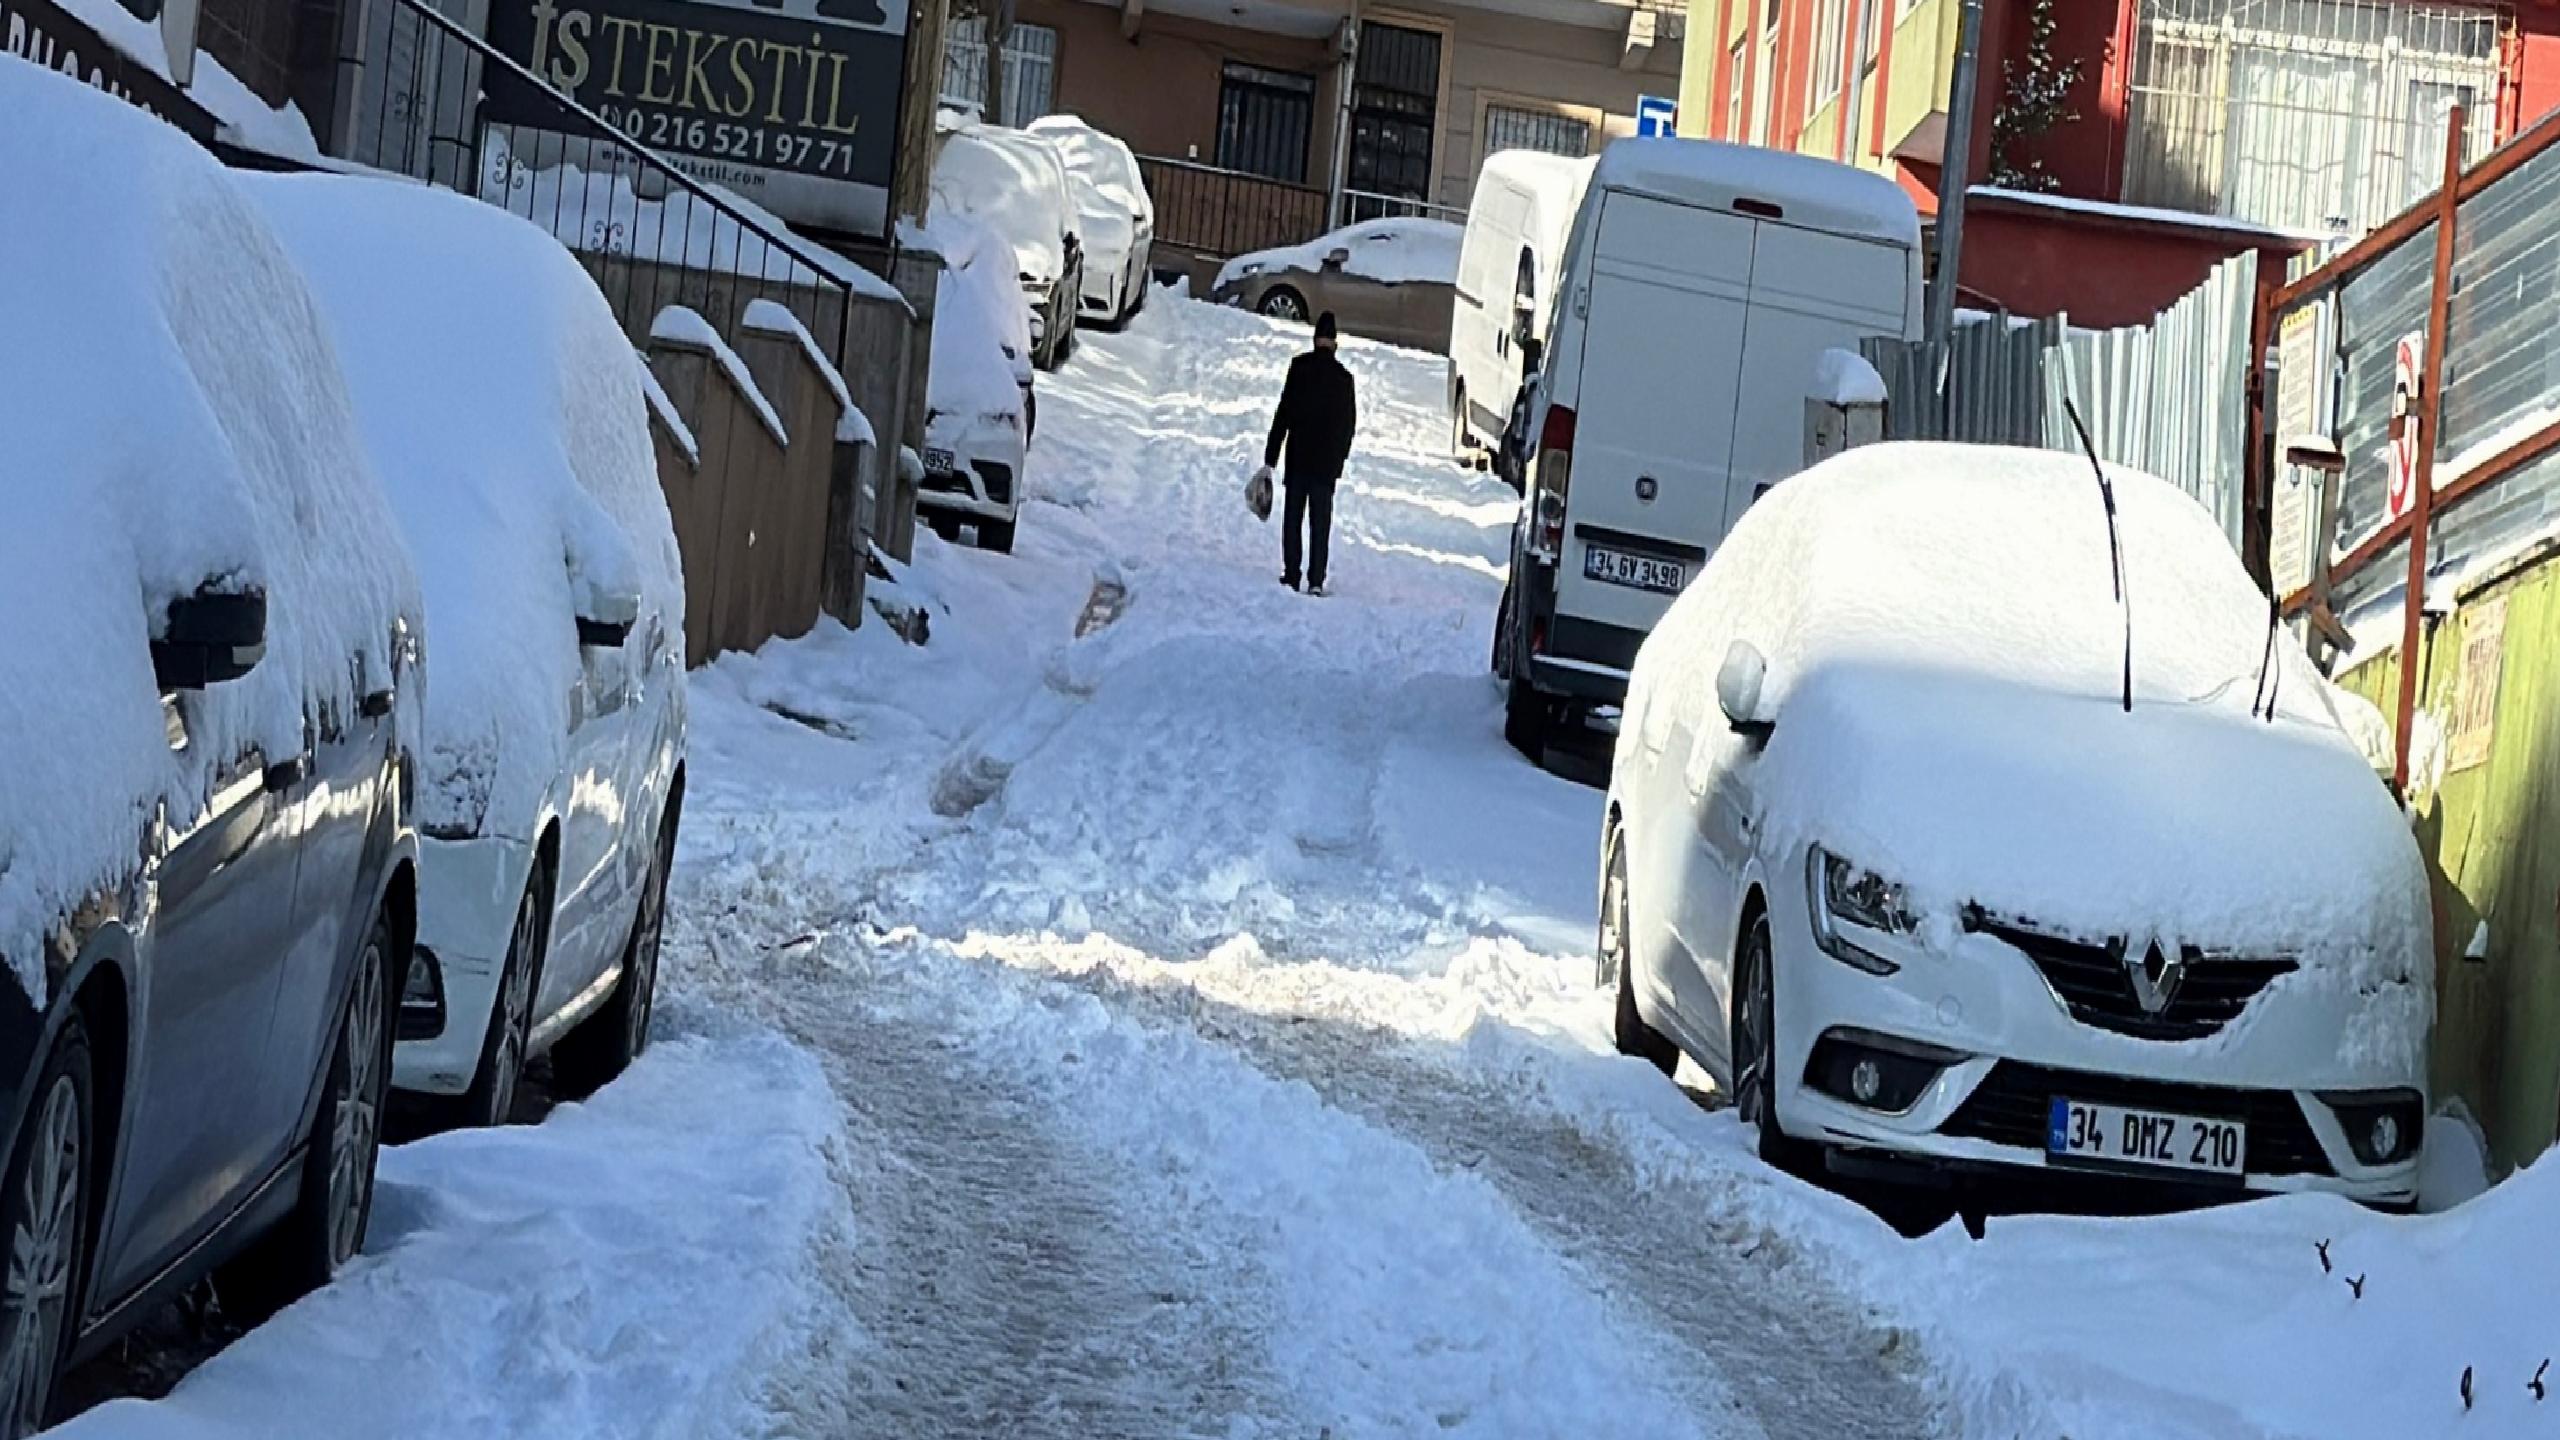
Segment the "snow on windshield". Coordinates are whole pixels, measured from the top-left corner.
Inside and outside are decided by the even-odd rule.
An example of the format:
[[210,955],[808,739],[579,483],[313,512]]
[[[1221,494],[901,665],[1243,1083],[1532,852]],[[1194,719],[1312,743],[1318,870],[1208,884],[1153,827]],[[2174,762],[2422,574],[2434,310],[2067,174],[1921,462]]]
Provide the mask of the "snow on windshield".
[[1063,240],[1073,216],[1063,165],[1045,142],[1019,132],[988,125],[972,125],[943,134],[931,181],[932,213],[952,213],[981,221],[1014,247],[1019,273],[1053,284],[1065,273]]
[[1364,222],[1329,233],[1304,245],[1263,251],[1237,257],[1221,268],[1216,282],[1220,287],[1259,270],[1291,269],[1310,272],[1321,270],[1325,257],[1337,249],[1348,251],[1343,267],[1346,273],[1388,284],[1419,283],[1455,284],[1464,232],[1460,226],[1437,220],[1406,218]]
[[1087,180],[1107,199],[1118,202],[1124,218],[1133,210],[1143,221],[1153,221],[1154,209],[1141,172],[1130,150],[1116,138],[1072,116],[1050,116],[1034,122],[1028,129],[1054,146],[1072,175]]
[[641,605],[634,645],[656,625],[681,636],[684,604],[680,563],[649,437],[642,362],[584,269],[543,231],[483,203],[450,192],[389,181],[311,176],[246,180],[310,278],[346,369],[367,442],[422,575],[432,676],[418,820],[426,828],[479,829],[484,811],[497,832],[524,836],[544,788],[565,774],[570,700],[583,672],[573,621],[582,603],[636,593]]
[[[218,775],[254,748],[279,760],[304,753],[306,716],[352,714],[357,689],[390,686],[394,621],[415,614],[414,582],[359,442],[345,386],[299,274],[230,174],[170,126],[77,82],[0,55],[0,192],[12,197],[0,234],[0,536],[0,613],[11,620],[0,662],[0,953],[32,996],[43,999],[41,934],[66,907],[132,873],[143,821],[157,802],[182,829],[200,813]],[[146,645],[169,600],[205,588],[263,589],[268,598],[267,654],[247,676],[185,697],[189,746],[172,751]]]
[[1028,377],[1030,345],[1027,308],[1015,278],[1005,267],[1005,245],[978,221],[939,211],[921,237],[945,257],[945,269],[937,282],[937,306],[928,383],[928,408],[940,413],[1019,422],[1022,407],[1021,381]]

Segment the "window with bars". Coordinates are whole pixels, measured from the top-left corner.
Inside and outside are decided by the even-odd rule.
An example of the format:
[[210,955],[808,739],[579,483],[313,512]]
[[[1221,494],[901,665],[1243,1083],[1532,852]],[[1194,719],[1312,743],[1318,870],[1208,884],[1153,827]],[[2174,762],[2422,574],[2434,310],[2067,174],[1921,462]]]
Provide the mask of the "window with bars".
[[1355,62],[1348,188],[1378,195],[1419,200],[1429,200],[1442,39],[1439,33],[1364,20]]
[[1214,163],[1220,168],[1293,183],[1305,182],[1314,107],[1315,82],[1310,76],[1228,61],[1222,71],[1219,126]]
[[2283,228],[2357,235],[2381,223],[2439,184],[2451,107],[2466,106],[2466,157],[2484,155],[2496,136],[2500,41],[2510,20],[2499,11],[2465,6],[2361,0],[2141,0],[2128,121],[2126,201],[2207,212]]
[[1555,110],[1488,102],[1484,122],[1484,155],[1515,149],[1533,150],[1570,157],[1581,157],[1591,153],[1592,127],[1588,121]]
[[974,109],[992,123],[1021,126],[1053,112],[1058,35],[1055,28],[1017,23],[1007,33],[1004,49],[1005,104],[1000,111],[986,103],[986,23],[983,16],[950,16],[945,29],[945,65],[941,99],[945,104]]

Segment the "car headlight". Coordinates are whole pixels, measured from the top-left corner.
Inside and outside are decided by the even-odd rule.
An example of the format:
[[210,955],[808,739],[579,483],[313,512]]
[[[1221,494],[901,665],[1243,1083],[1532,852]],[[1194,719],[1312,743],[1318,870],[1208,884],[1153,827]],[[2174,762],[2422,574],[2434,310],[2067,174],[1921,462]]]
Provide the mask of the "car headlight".
[[1899,964],[1856,942],[1859,932],[1897,936],[1915,933],[1920,919],[1902,885],[1815,846],[1808,851],[1808,893],[1812,927],[1817,944],[1830,956],[1869,974],[1888,975],[1899,971]]

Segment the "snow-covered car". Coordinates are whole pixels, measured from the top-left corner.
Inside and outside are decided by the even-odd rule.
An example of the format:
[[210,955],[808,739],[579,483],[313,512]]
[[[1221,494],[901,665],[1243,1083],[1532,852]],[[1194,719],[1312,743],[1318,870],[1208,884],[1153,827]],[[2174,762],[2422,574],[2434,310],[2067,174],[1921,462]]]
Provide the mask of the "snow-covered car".
[[945,540],[956,540],[963,524],[972,526],[981,548],[1009,554],[1015,538],[1036,414],[1027,313],[1014,297],[1005,241],[981,223],[955,214],[936,215],[927,240],[944,257],[945,270],[938,280],[922,459],[926,473],[916,501],[920,514]]
[[1449,347],[1463,229],[1447,222],[1415,217],[1360,222],[1303,244],[1239,255],[1220,268],[1209,297],[1213,303],[1238,306],[1275,318],[1302,323],[1330,310],[1344,332],[1406,347],[1446,353]]
[[666,877],[682,798],[686,723],[682,568],[649,437],[642,363],[586,272],[549,236],[499,209],[449,192],[383,180],[318,176],[255,179],[255,194],[307,273],[349,380],[365,439],[423,582],[430,676],[417,803],[423,867],[418,939],[440,962],[446,1025],[398,1047],[395,1080],[461,1124],[504,1123],[526,1060],[548,1051],[573,1089],[613,1079],[647,1044]]
[[1902,444],[1858,448],[1778,485],[1746,513],[1637,655],[1605,814],[1598,980],[1615,991],[1618,1046],[1668,1068],[1685,1052],[1724,1086],[1769,1157],[1848,1169],[2032,1167],[2210,1193],[2321,1189],[2384,1205],[2413,1202],[2425,1119],[2433,972],[2428,884],[2407,822],[2346,732],[2325,681],[2271,618],[2217,524],[2190,498],[2149,475],[2113,470],[2110,501],[2084,458],[2039,450]]
[[1126,144],[1072,115],[1053,115],[1033,122],[1027,129],[1057,148],[1069,172],[1079,217],[1078,232],[1083,248],[1082,316],[1117,326],[1144,306],[1150,284],[1154,212],[1142,171]]
[[959,120],[946,112],[942,119],[931,180],[931,213],[955,215],[980,221],[1013,248],[1019,287],[1028,306],[1033,360],[1042,369],[1055,369],[1071,351],[1083,283],[1084,259],[1069,176],[1057,147],[1020,129]]
[[230,174],[164,122],[70,79],[0,55],[0,185],[12,217],[0,233],[0,616],[0,1115],[7,1129],[0,1193],[0,1438],[30,1434],[50,1417],[57,1375],[223,1260],[226,1306],[253,1318],[326,1280],[357,1253],[367,1228],[401,978],[411,970],[417,844],[406,813],[420,620],[415,581],[365,457],[344,383],[295,266]]

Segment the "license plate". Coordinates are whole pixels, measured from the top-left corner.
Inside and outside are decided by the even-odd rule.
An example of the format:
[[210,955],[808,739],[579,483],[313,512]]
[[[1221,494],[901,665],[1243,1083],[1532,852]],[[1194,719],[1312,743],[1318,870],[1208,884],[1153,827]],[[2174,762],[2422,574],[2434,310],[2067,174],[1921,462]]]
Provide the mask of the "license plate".
[[1668,594],[1678,594],[1686,583],[1686,568],[1680,561],[1656,558],[1591,544],[1584,549],[1585,578],[1600,582]]
[[2242,1122],[2127,1108],[2054,1097],[2050,1105],[2047,1154],[2058,1160],[2139,1166],[2238,1178],[2244,1174],[2247,1129]]
[[927,470],[936,473],[956,473],[957,469],[954,453],[948,449],[936,448],[925,448],[922,453],[922,460]]

